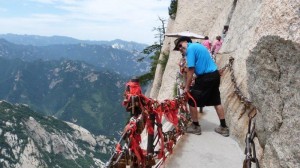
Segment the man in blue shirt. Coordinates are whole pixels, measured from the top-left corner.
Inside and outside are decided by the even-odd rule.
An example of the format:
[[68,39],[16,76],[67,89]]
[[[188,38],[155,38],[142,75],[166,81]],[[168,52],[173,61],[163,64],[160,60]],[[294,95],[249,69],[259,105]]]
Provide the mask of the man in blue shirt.
[[[209,52],[206,47],[199,43],[193,43],[189,37],[179,37],[175,42],[175,46],[174,50],[179,51],[186,56],[187,64],[187,77],[184,92],[190,92],[196,103],[196,106],[194,102],[191,98],[188,102],[193,123],[187,128],[187,133],[193,133],[199,135],[201,134],[201,129],[200,125],[198,121],[198,114],[197,107],[214,106],[220,120],[220,126],[214,129],[216,130],[214,131],[226,137],[229,136],[229,130],[227,126],[226,126],[224,110],[223,106],[221,105],[221,101],[219,88],[220,82],[220,76],[216,64],[211,57]],[[191,86],[193,78],[194,73],[197,77],[195,80],[195,85]]]

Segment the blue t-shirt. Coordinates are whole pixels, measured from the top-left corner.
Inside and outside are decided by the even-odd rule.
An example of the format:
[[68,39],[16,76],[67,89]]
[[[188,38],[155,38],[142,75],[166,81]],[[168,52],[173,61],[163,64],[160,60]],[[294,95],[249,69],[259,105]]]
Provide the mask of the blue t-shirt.
[[195,73],[196,75],[200,75],[213,72],[217,70],[217,66],[215,62],[213,60],[209,52],[206,47],[201,44],[197,43],[188,43],[187,49],[186,52],[187,67],[194,67],[195,69]]

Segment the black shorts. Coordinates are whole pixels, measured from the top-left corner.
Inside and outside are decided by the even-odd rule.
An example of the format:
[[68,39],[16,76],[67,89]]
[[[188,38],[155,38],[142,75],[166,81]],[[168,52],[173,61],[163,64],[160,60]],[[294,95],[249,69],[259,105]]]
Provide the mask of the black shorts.
[[[194,99],[196,103],[197,107],[212,106],[220,105],[221,103],[220,93],[219,89],[220,81],[220,76],[218,71],[214,71],[216,72],[209,73],[202,75],[198,76],[195,80],[195,84],[191,88],[191,94]],[[188,99],[188,104],[194,107],[195,107],[194,101],[192,99]]]

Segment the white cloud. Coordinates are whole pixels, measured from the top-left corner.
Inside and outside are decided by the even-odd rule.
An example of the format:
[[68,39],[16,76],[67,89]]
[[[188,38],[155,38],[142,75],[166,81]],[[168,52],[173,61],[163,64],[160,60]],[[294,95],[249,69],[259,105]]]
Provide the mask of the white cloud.
[[[157,32],[152,32],[153,27],[162,26],[157,17],[162,17],[167,19],[168,13],[169,0],[86,0],[31,0],[32,2],[44,4],[49,8],[48,13],[32,13],[30,17],[22,18],[21,16],[8,18],[0,18],[0,27],[7,26],[7,30],[0,30],[0,33],[11,33],[34,34],[39,33],[39,35],[64,35],[82,39],[99,40],[112,40],[118,38],[126,40],[141,42],[152,44],[154,41],[154,34]],[[49,12],[51,8],[54,10],[59,11],[59,13]]]

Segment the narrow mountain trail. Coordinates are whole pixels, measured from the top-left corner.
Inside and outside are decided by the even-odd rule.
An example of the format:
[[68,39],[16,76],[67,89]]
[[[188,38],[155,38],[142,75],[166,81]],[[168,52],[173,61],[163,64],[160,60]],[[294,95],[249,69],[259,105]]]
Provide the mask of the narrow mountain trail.
[[190,134],[186,133],[180,140],[174,149],[173,153],[168,157],[165,163],[164,167],[167,168],[241,168],[243,165],[243,161],[245,156],[242,150],[238,145],[236,141],[230,137],[224,137],[214,132],[214,128],[218,126],[219,122],[215,109],[212,107],[204,107],[202,115],[200,122],[202,131],[202,135],[198,135]]

